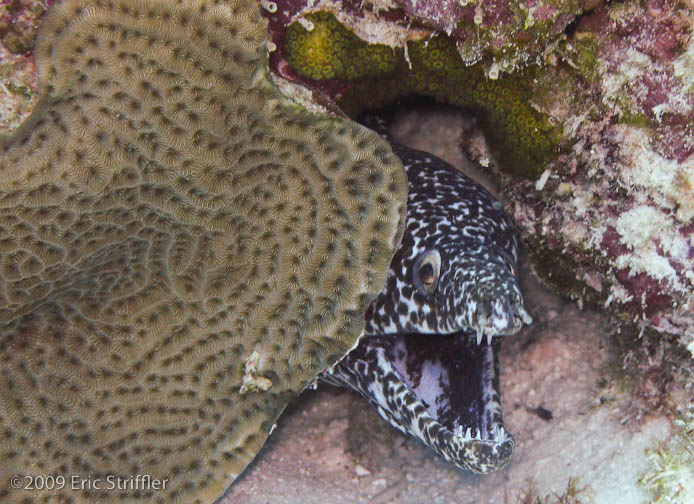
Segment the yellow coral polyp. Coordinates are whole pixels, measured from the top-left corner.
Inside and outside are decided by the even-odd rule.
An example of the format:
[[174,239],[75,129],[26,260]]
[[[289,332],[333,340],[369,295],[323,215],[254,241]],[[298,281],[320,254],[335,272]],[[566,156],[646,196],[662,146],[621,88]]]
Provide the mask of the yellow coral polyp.
[[392,71],[398,59],[390,47],[383,45],[369,45],[341,26],[332,15],[324,13],[316,13],[305,17],[313,26],[313,30],[307,30],[304,23],[294,23],[288,31],[285,41],[289,63],[307,77],[318,80],[331,79],[342,79],[349,80]]
[[341,53],[339,42],[330,37],[328,28],[324,23],[313,24],[313,29],[309,31],[304,26],[304,31],[306,35],[300,42],[301,46],[301,50],[305,58],[312,61],[313,78],[320,79],[333,79],[341,73],[343,55]]
[[349,113],[357,115],[362,109],[382,107],[400,97],[415,94],[429,96],[441,102],[474,110],[492,148],[504,170],[531,178],[538,178],[548,163],[558,154],[561,129],[552,124],[529,103],[534,96],[527,85],[532,78],[532,70],[512,75],[499,75],[497,79],[491,80],[482,64],[467,66],[463,63],[453,38],[443,35],[408,44],[409,63],[402,48],[395,49],[379,44],[370,44],[360,39],[337,21],[333,15],[325,12],[317,12],[305,16],[315,27],[309,32],[297,21],[287,28],[284,42],[288,61],[302,76],[315,80],[336,79],[350,81],[350,89],[339,98],[340,105]]

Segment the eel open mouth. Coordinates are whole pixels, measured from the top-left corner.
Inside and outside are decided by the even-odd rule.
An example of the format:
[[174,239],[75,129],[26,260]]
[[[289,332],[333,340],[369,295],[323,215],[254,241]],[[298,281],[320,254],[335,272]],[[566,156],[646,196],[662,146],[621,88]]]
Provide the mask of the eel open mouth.
[[390,423],[406,433],[416,436],[440,455],[460,468],[478,473],[487,473],[503,468],[510,461],[514,447],[514,438],[504,429],[500,402],[497,353],[501,338],[495,337],[490,344],[484,338],[478,345],[476,337],[464,332],[443,335],[401,334],[363,337],[358,347],[345,357],[326,378],[328,382],[347,384],[361,393]]

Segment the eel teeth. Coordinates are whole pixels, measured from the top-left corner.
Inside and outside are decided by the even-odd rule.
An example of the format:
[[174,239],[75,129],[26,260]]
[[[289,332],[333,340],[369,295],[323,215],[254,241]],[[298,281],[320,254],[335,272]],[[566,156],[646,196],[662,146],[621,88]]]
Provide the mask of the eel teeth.
[[480,429],[476,428],[474,433],[470,427],[465,429],[459,425],[455,432],[455,435],[464,439],[464,441],[477,440],[481,441],[482,437]]
[[509,436],[509,435],[503,426],[499,425],[494,425],[492,429],[492,436],[495,443],[499,444],[503,443]]
[[522,320],[526,325],[530,325],[531,324],[533,320],[530,314],[526,311],[525,307],[521,303],[518,308],[518,312]]
[[[478,346],[481,344],[485,336],[484,332],[477,330],[476,333],[476,342]],[[493,334],[487,332],[486,337],[486,341],[488,345],[492,345],[491,344],[493,338]]]

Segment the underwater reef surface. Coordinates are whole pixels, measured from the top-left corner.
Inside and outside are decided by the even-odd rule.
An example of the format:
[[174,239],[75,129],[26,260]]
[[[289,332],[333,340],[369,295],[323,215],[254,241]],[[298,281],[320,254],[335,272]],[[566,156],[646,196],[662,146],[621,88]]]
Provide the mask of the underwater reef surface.
[[[277,74],[311,89],[313,101],[355,114],[365,108],[383,106],[402,96],[417,94],[474,111],[484,137],[462,145],[467,152],[498,175],[511,212],[533,254],[536,272],[559,291],[580,302],[604,308],[639,331],[652,330],[673,336],[694,354],[694,80],[694,6],[692,2],[547,2],[378,2],[362,4],[287,0],[263,3],[263,13],[269,19],[272,41],[271,63]],[[465,44],[471,40],[468,23],[471,12],[479,51],[471,58]]]
[[10,130],[19,125],[35,106],[37,98],[37,82],[33,51],[38,24],[46,8],[45,2],[38,0],[1,0],[0,5],[0,130]]
[[[329,2],[314,2],[310,14],[299,16],[306,2],[259,2],[270,26],[270,60],[277,75],[301,84],[310,92],[302,94],[304,102],[340,113],[340,108],[355,113],[363,107],[387,104],[404,91],[384,85],[389,80],[407,84],[407,92],[430,96],[475,111],[481,134],[463,139],[463,148],[496,175],[518,225],[535,256],[535,271],[558,290],[589,306],[599,306],[636,325],[632,339],[658,337],[652,328],[672,334],[694,351],[692,329],[692,225],[690,197],[692,176],[692,79],[694,64],[692,2],[624,2],[582,4],[570,21],[557,17],[553,36],[536,33],[545,46],[529,44],[503,65],[496,62],[484,40],[467,60],[445,31],[405,13],[406,3],[359,10],[357,3],[343,2],[341,11]],[[289,64],[290,57],[301,60],[301,52],[287,54],[283,40],[288,27],[296,25],[295,41],[304,40],[306,33],[329,29],[335,21],[366,43],[358,58],[337,69],[335,64],[306,65],[304,71]],[[419,486],[444,503],[446,498],[430,481],[450,483],[450,496],[461,490],[460,473],[415,471],[436,464],[425,450],[412,459],[414,447],[395,441],[404,456],[393,463],[418,462],[404,482],[383,478],[366,462],[374,477],[365,479],[353,472],[343,481],[374,484],[365,494],[379,503],[401,494],[407,503],[408,490]],[[19,105],[1,116],[2,127],[17,125],[28,112],[37,96],[32,48],[15,55],[3,45],[0,64],[2,82],[12,99]],[[680,447],[672,451],[657,446],[648,452],[653,468],[644,470],[643,482],[662,499],[676,499],[681,476],[691,474],[691,428],[682,430]],[[316,424],[309,425],[305,437],[288,436],[306,441],[279,464],[291,464],[298,454],[340,465],[343,461],[329,442],[321,453],[308,444],[341,429],[340,418],[325,431]],[[513,428],[519,440],[519,455],[530,445],[545,448],[544,460],[552,460],[566,438],[542,444],[556,429],[553,423],[543,430]],[[341,482],[314,476],[309,471],[292,480],[312,484],[316,498],[336,494],[351,496]],[[315,61],[325,61],[325,43],[332,37],[318,37],[318,44],[310,46]],[[552,361],[547,371],[559,375],[558,390],[572,377],[561,375],[562,363]],[[658,422],[645,434],[666,441],[668,431]],[[505,360],[502,384],[514,376],[513,357]],[[469,69],[465,89],[449,94],[461,74]],[[600,421],[585,442],[599,442]],[[521,396],[539,391],[520,380]],[[268,485],[275,485],[280,473],[263,473]],[[599,467],[595,473],[623,474],[615,468]],[[543,487],[559,494],[567,487],[563,480],[560,486]],[[266,383],[254,372],[249,372],[250,383]],[[549,326],[553,331],[565,327],[563,310],[558,324]],[[393,68],[410,70],[414,73],[388,75]],[[573,353],[583,342],[577,341],[562,353]],[[529,358],[519,365],[534,369],[535,359]],[[330,44],[331,51],[344,52],[344,44]],[[468,2],[469,7],[488,6],[493,2]],[[573,412],[584,419],[585,409],[579,404]],[[580,419],[568,426],[579,431],[584,425]],[[622,409],[615,408],[616,424],[621,422]],[[640,372],[641,368],[630,361],[623,364]],[[649,395],[663,396],[659,385]],[[569,408],[570,399],[563,398],[560,407]],[[567,477],[580,476],[579,470],[566,472]],[[607,393],[592,398],[601,404]],[[632,439],[625,435],[622,441],[632,447]],[[4,9],[0,20],[14,14]],[[641,449],[632,452],[634,460],[642,454]],[[539,400],[527,406],[537,411]],[[540,380],[541,372],[528,378]],[[528,411],[513,404],[512,410]],[[321,411],[335,407],[320,405]]]
[[48,7],[54,1],[24,0],[2,0],[0,3],[0,40],[5,48],[14,54],[21,54],[33,50],[40,19]]
[[[465,503],[601,504],[690,503],[694,497],[690,482],[694,464],[691,420],[683,425],[691,395],[682,380],[665,385],[660,378],[644,387],[652,395],[671,404],[672,410],[649,411],[638,423],[633,421],[635,397],[614,373],[622,369],[622,362],[609,363],[614,359],[610,333],[615,327],[606,314],[577,304],[548,290],[530,269],[527,256],[521,260],[521,287],[534,323],[504,341],[500,351],[501,391],[505,422],[517,441],[513,460],[507,467],[496,473],[481,476],[457,471],[422,444],[389,427],[357,394],[320,385],[317,391],[308,390],[278,421],[278,427],[250,469],[231,487],[222,504],[260,504],[279,502],[290,504],[323,504],[328,495],[331,503],[411,504],[416,503],[456,504]],[[399,112],[392,131],[397,141],[441,157],[477,179],[476,163],[467,162],[457,144],[468,119],[447,107],[416,107]],[[497,186],[484,178],[478,179],[493,191]],[[652,376],[654,369],[643,368],[638,373]],[[652,365],[656,368],[659,355],[654,355]]]
[[[558,290],[580,302],[600,306],[640,331],[650,329],[672,335],[694,353],[694,200],[690,195],[694,184],[694,13],[693,1],[557,2],[414,2],[378,1],[372,3],[292,0],[270,1],[260,1],[262,14],[268,19],[270,63],[281,83],[291,81],[309,89],[293,96],[308,106],[356,115],[363,108],[383,106],[404,95],[419,94],[474,111],[484,136],[463,145],[466,152],[494,172],[513,208],[509,208],[534,255],[537,272]],[[1,123],[16,125],[35,99],[32,66],[25,57],[0,66],[9,78]],[[0,19],[8,19],[17,12],[4,6]],[[476,49],[472,58],[465,44],[474,40]],[[35,0],[29,10],[38,13],[42,2]]]

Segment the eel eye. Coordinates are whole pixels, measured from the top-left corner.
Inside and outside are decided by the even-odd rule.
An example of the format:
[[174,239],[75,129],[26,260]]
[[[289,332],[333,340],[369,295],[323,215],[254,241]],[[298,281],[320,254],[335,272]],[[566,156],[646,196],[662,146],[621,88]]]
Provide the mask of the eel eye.
[[439,252],[436,250],[430,250],[423,253],[417,260],[414,267],[414,281],[415,285],[421,294],[426,295],[432,294],[436,289],[438,282],[440,273],[441,259]]

